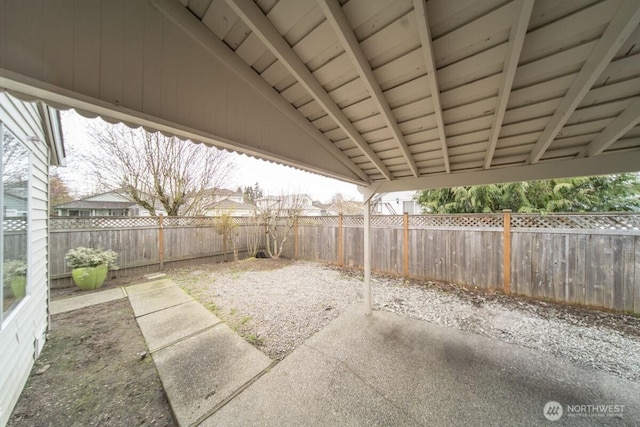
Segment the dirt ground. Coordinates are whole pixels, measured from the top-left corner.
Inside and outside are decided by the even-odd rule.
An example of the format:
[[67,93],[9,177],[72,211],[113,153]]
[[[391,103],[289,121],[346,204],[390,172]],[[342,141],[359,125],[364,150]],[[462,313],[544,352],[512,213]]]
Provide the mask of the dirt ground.
[[44,349],[33,370],[27,384],[9,421],[8,426],[176,426],[151,356],[146,353],[147,347],[134,318],[129,302],[124,299],[53,316],[51,331]]

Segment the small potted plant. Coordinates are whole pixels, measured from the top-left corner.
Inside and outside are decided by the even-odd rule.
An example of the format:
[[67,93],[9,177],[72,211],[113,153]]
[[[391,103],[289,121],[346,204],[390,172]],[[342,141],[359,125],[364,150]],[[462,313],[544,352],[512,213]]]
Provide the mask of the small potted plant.
[[118,255],[115,251],[83,247],[69,250],[65,256],[68,265],[72,270],[72,278],[75,284],[82,290],[91,290],[100,288],[106,279],[108,270],[114,270],[118,268],[114,263]]
[[3,263],[3,284],[9,284],[12,290],[14,297],[17,299],[23,298],[26,294],[26,285],[27,281],[26,277],[27,273],[27,266],[25,262],[21,260],[8,260]]

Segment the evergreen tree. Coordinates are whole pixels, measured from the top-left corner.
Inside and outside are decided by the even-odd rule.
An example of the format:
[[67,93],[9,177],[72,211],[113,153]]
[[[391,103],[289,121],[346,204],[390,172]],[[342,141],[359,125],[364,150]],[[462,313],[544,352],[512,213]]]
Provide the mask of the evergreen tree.
[[617,175],[586,177],[475,186],[471,186],[426,190],[418,193],[417,199],[425,212],[438,213],[477,213],[500,212],[505,209],[510,209],[515,212],[598,212],[625,211],[640,211],[640,177],[636,174],[621,174]]

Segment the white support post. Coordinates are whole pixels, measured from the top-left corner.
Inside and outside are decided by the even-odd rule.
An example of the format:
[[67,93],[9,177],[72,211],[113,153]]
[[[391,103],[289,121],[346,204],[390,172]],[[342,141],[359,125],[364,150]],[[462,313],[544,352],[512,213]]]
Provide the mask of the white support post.
[[370,197],[366,199],[364,206],[364,286],[363,290],[364,296],[364,307],[366,316],[371,316],[372,312],[371,278],[371,241],[370,237],[371,221],[371,215],[370,211],[371,205],[371,199]]

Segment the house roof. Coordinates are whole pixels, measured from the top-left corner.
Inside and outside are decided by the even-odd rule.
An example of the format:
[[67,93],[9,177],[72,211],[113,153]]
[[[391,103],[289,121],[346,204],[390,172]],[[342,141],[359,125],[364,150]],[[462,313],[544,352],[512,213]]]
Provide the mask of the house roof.
[[83,200],[74,201],[54,206],[54,208],[61,209],[126,209],[136,205],[136,203],[132,202],[121,202],[99,201]]
[[241,196],[244,194],[240,191],[237,191],[224,188],[210,188],[212,189],[207,189],[202,192],[205,194],[211,194],[217,196],[223,197],[236,196]]
[[[560,2],[540,0],[322,0],[130,1],[111,4],[107,14],[99,2],[65,10],[49,2],[26,0],[14,7],[24,12],[12,15],[0,48],[0,85],[24,96],[42,98],[53,106],[72,107],[85,113],[158,130],[363,185],[367,193],[640,170],[640,3],[636,0],[580,0]],[[79,38],[86,52],[102,52],[100,62],[92,55],[77,54]],[[49,50],[40,48],[47,40],[56,40]]]
[[207,209],[214,210],[218,209],[221,210],[252,210],[256,209],[256,206],[246,203],[237,202],[227,199],[225,199],[218,202],[213,203],[207,206]]

